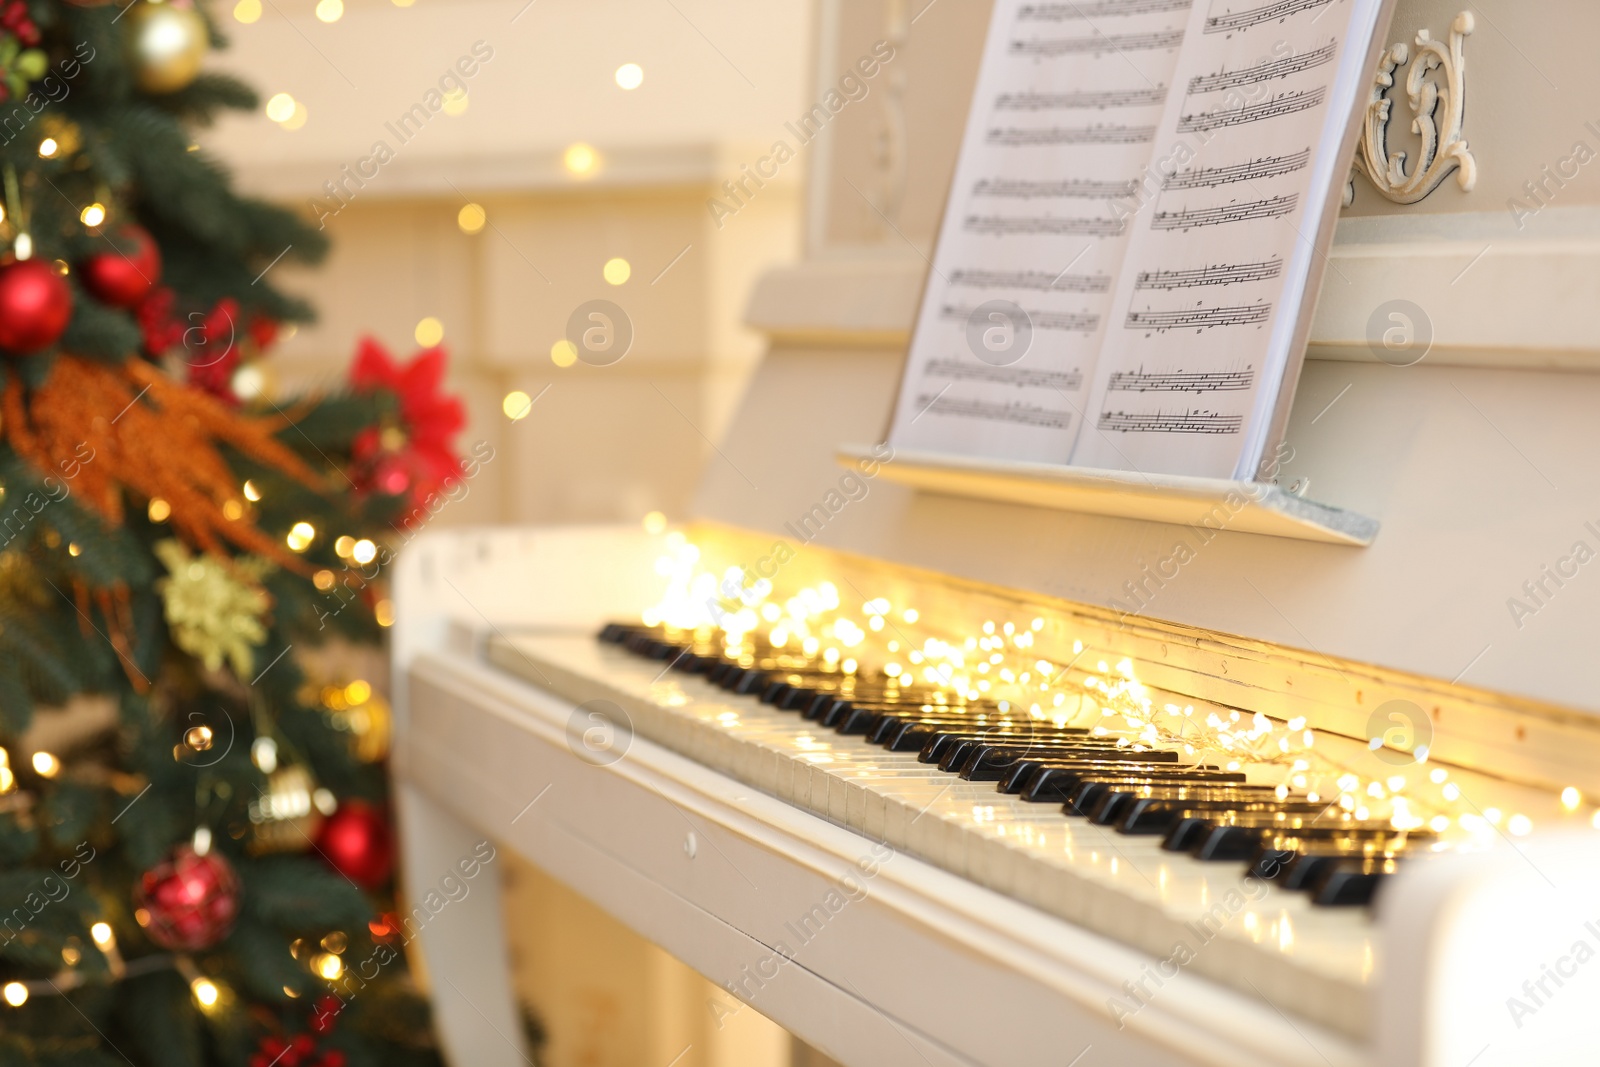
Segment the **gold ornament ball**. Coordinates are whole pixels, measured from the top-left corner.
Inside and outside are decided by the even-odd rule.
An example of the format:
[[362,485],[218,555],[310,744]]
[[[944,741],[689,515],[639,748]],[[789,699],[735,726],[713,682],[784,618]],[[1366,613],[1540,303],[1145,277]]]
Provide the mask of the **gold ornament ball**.
[[171,2],[154,2],[139,0],[126,15],[132,24],[130,36],[135,77],[139,88],[149,93],[169,93],[184,88],[196,78],[209,47],[208,31],[204,19],[193,6],[180,7]]

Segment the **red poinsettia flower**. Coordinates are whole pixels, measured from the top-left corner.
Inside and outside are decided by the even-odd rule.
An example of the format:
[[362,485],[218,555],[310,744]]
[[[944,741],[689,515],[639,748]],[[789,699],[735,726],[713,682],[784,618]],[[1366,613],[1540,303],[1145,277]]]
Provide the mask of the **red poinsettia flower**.
[[398,363],[374,338],[362,338],[350,375],[350,384],[357,392],[380,388],[396,393],[399,401],[398,423],[370,428],[358,435],[353,445],[353,476],[359,489],[406,497],[414,509],[425,508],[430,495],[455,483],[461,476],[462,462],[454,446],[454,438],[466,424],[465,410],[459,398],[441,392],[448,357],[439,346],[421,351],[407,363]]
[[232,388],[233,376],[241,360],[237,323],[239,315],[237,302],[232,297],[224,297],[211,311],[202,317],[197,313],[190,316],[193,323],[182,335],[187,377],[189,384],[213,395],[227,403],[237,405],[238,399]]
[[146,353],[153,359],[159,357],[182,340],[185,326],[173,316],[175,293],[171,288],[158,286],[152,289],[135,308],[135,316],[141,328]]

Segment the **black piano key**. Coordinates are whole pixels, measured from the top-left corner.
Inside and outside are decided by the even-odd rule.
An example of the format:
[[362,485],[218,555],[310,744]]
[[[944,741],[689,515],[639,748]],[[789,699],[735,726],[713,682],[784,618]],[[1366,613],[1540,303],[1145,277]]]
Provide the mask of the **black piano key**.
[[1289,870],[1301,860],[1313,858],[1287,849],[1281,849],[1266,843],[1252,860],[1247,874],[1260,880],[1276,882],[1281,888],[1299,888],[1288,884]]
[[781,680],[772,680],[760,695],[761,702],[766,704],[777,705],[785,694],[794,688],[791,683]]
[[[1201,789],[1171,790],[1167,792],[1187,792],[1179,797],[1147,797],[1146,790],[1114,790],[1092,813],[1089,820],[1104,825],[1116,824],[1119,832],[1140,835],[1157,832],[1164,836],[1180,819],[1225,811],[1281,814],[1286,817],[1314,815],[1323,807],[1292,800],[1278,800],[1275,790],[1246,788],[1238,790],[1211,790]],[[1118,798],[1117,807],[1106,809],[1112,798]]]
[[962,778],[971,781],[1001,782],[1017,764],[1053,758],[1070,758],[1079,754],[1092,752],[1108,760],[1142,762],[1146,752],[1104,744],[1101,740],[1081,735],[1075,739],[1069,735],[1058,739],[1047,739],[1044,743],[1019,746],[1003,741],[969,750],[961,762],[959,773]]
[[1020,796],[1025,801],[1037,803],[1062,803],[1083,775],[1145,776],[1155,780],[1174,778],[1184,780],[1213,780],[1219,782],[1243,782],[1245,775],[1234,772],[1217,772],[1207,768],[1186,767],[1176,762],[1176,753],[1151,752],[1140,755],[1158,758],[1153,760],[1102,759],[1092,755],[1077,757],[1027,757],[1014,764],[1000,784],[999,791]]
[[1128,800],[1117,818],[1117,829],[1125,833],[1159,833],[1164,836],[1181,818],[1225,811],[1244,813],[1260,813],[1264,811],[1285,816],[1313,816],[1323,810],[1323,805],[1293,798],[1278,801],[1277,792],[1263,785],[1238,789],[1209,789],[1203,786],[1173,789],[1127,790]]
[[621,644],[626,638],[630,632],[625,624],[612,622],[604,625],[599,635],[599,640],[612,644]]
[[1321,869],[1309,888],[1313,904],[1326,907],[1366,906],[1370,903],[1386,878],[1395,871],[1396,865],[1394,859],[1339,859]]
[[941,769],[959,771],[967,758],[980,748],[991,747],[1007,748],[1018,756],[1062,754],[1080,750],[1129,753],[1128,758],[1135,758],[1140,751],[1128,746],[1119,747],[1109,740],[1074,736],[1055,737],[1040,733],[1010,733],[981,726],[977,729],[951,730],[931,737],[918,755],[921,762],[937,764]]
[[[1018,795],[1025,801],[1036,803],[1066,803],[1084,777],[1071,759],[1058,760],[1048,757],[1036,759],[1029,758],[1037,767],[1030,772]],[[1128,774],[1142,774],[1155,779],[1178,777],[1195,780],[1244,781],[1244,776],[1235,772],[1219,772],[1180,764],[1177,753],[1164,750],[1154,750],[1139,754],[1143,759],[1126,761]]]

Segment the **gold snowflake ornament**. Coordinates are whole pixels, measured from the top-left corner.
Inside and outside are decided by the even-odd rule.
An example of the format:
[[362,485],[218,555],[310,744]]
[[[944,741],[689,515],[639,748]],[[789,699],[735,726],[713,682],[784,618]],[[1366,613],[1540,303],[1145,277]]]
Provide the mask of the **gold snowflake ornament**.
[[252,668],[254,648],[265,642],[267,634],[263,619],[271,605],[271,597],[255,583],[272,567],[269,561],[246,557],[226,562],[210,554],[192,555],[176,540],[161,541],[154,549],[171,574],[156,584],[165,605],[165,615],[174,643],[183,651],[200,659],[208,670],[217,670],[226,662],[240,678],[247,678]]

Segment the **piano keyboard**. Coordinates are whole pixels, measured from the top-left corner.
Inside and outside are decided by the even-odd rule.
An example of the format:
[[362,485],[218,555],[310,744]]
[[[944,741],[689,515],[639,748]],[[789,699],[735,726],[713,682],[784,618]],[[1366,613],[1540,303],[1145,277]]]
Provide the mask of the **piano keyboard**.
[[[1374,930],[1366,907],[1396,864],[1436,843],[1429,829],[1395,830],[1391,808],[1350,810],[1310,793],[1284,788],[1285,767],[1205,760],[1175,748],[1037,718],[986,698],[955,697],[938,687],[842,673],[835,664],[769,650],[734,661],[716,647],[686,643],[659,630],[612,624],[597,642],[592,636],[512,635],[490,640],[491,662],[604,717],[626,737],[630,730],[801,808],[1001,893],[1155,955],[1162,969],[1191,971],[1359,1040],[1367,1034]],[[1154,971],[1129,983],[1125,1000],[1110,1011],[1136,1011],[1162,980]]]

